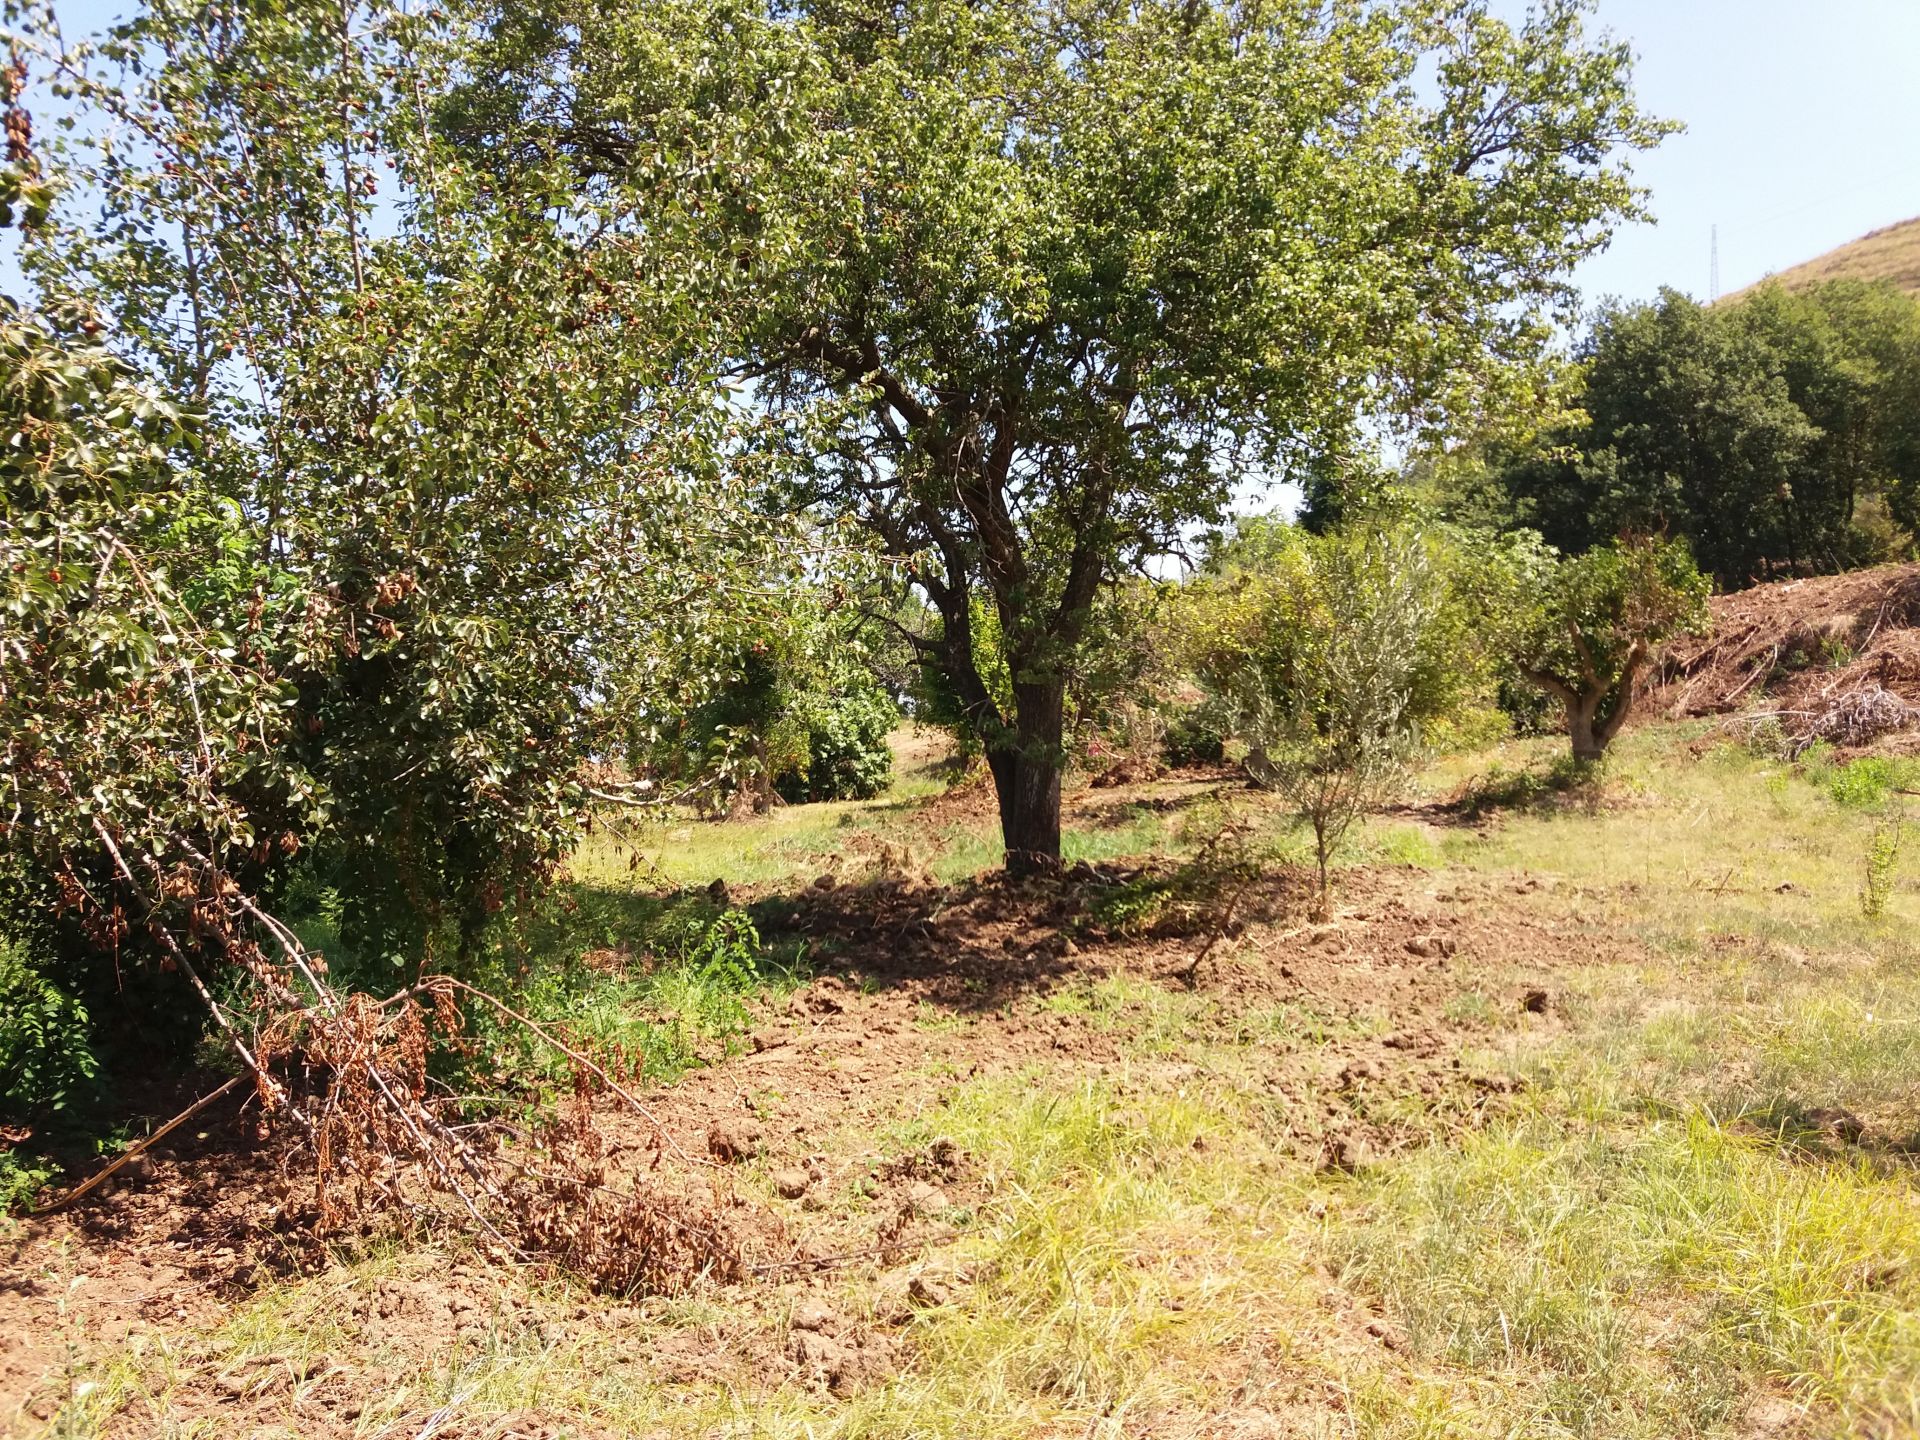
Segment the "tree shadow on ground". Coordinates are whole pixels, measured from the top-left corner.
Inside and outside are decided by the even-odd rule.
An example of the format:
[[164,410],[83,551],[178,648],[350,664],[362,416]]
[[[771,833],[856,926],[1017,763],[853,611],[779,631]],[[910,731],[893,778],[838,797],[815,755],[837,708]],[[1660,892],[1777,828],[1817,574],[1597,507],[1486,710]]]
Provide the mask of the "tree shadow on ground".
[[1231,907],[1226,888],[1173,861],[1075,863],[1056,875],[1015,878],[996,872],[944,886],[900,880],[809,889],[760,901],[753,912],[767,936],[800,938],[811,947],[815,965],[870,989],[912,983],[931,1004],[963,1014],[983,1014],[1035,993],[1046,993],[1102,967],[1111,958],[1202,941],[1216,928],[1237,934],[1249,924],[1302,910],[1311,886],[1305,875],[1279,869],[1249,876]]
[[1563,755],[1546,766],[1509,770],[1496,767],[1470,780],[1450,797],[1402,807],[1398,813],[1444,827],[1477,828],[1504,815],[1593,814],[1605,809],[1608,802],[1606,762],[1582,762]]

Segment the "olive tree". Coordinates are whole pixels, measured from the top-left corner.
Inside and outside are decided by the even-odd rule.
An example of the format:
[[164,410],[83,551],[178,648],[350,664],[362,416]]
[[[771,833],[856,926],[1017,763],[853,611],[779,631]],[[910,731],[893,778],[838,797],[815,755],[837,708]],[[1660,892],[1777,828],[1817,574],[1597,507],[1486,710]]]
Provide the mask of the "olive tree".
[[[655,269],[694,296],[694,340],[713,349],[780,423],[799,475],[792,500],[857,522],[924,598],[931,621],[912,635],[979,737],[994,779],[1010,870],[1058,863],[1064,715],[1101,586],[1222,513],[1234,474],[1280,475],[1361,450],[1365,423],[1388,417],[1426,427],[1522,391],[1570,273],[1640,201],[1622,158],[1661,135],[1631,99],[1627,48],[1583,34],[1584,0],[1550,0],[1516,30],[1475,0],[1270,0],[1258,5],[1182,0],[533,0],[495,11],[487,50],[439,120],[476,164],[563,156],[583,196],[626,187]],[[982,673],[975,626],[983,605],[994,613],[1011,682],[1002,698]]]
[[1354,821],[1387,800],[1400,785],[1428,727],[1454,714],[1469,697],[1478,668],[1469,610],[1453,590],[1444,553],[1434,541],[1403,525],[1360,524],[1318,537],[1293,528],[1257,527],[1245,560],[1228,562],[1224,573],[1192,583],[1184,597],[1193,663],[1231,732],[1248,746],[1246,767],[1253,782],[1282,794],[1313,830],[1321,913],[1328,911],[1331,860]]
[[1630,715],[1637,680],[1665,642],[1677,635],[1702,632],[1708,623],[1708,585],[1681,541],[1627,540],[1558,561],[1542,557],[1522,573],[1522,608],[1514,630],[1520,674],[1562,702],[1575,761],[1599,761]]

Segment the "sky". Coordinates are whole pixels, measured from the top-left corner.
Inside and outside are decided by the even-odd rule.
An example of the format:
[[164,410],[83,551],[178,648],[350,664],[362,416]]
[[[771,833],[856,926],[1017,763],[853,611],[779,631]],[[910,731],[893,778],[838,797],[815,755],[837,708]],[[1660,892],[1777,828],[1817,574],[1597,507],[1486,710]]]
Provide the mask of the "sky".
[[[1709,296],[1712,235],[1717,225],[1721,294],[1730,292],[1875,229],[1920,214],[1920,0],[1598,0],[1597,22],[1637,50],[1636,90],[1649,112],[1684,122],[1688,129],[1634,162],[1637,178],[1651,188],[1655,221],[1626,228],[1576,276],[1587,301],[1649,299],[1668,284],[1704,300]],[[68,33],[87,33],[127,10],[126,0],[62,0],[58,7]],[[1495,12],[1516,21],[1525,13],[1526,0],[1491,0]],[[0,271],[13,280],[11,257],[3,258]]]
[[[1718,226],[1721,293],[1728,293],[1883,226],[1920,215],[1920,0],[1598,0],[1598,21],[1637,50],[1636,92],[1650,113],[1682,121],[1688,128],[1634,163],[1637,178],[1651,188],[1656,223],[1628,227],[1577,276],[1587,300],[1652,298],[1664,284],[1709,299],[1712,228]],[[1501,2],[1496,10],[1515,19],[1525,4]]]

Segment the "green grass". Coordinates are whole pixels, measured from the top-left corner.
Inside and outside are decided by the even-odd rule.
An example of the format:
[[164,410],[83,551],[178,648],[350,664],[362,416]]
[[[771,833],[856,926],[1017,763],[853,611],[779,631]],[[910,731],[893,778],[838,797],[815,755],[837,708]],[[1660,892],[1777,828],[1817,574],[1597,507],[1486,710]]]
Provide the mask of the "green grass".
[[[1498,963],[1455,964],[1444,1009],[1462,1065],[1515,1070],[1531,1083],[1484,1114],[1382,1092],[1364,1107],[1414,1143],[1351,1174],[1320,1174],[1293,1144],[1321,1096],[1272,1093],[1276,1062],[1399,1027],[1399,1017],[1331,995],[1260,1000],[1170,987],[1120,965],[1021,1004],[1100,1032],[1116,1057],[1094,1073],[1072,1055],[1010,1075],[928,1061],[939,1094],[819,1142],[839,1153],[957,1143],[983,1198],[950,1247],[919,1260],[957,1277],[952,1305],[916,1309],[898,1334],[903,1362],[890,1377],[844,1398],[756,1378],[747,1357],[780,1337],[779,1297],[749,1286],[634,1311],[501,1269],[499,1312],[429,1353],[388,1354],[348,1300],[392,1275],[444,1263],[404,1251],[370,1256],[262,1297],[210,1334],[147,1344],[91,1369],[68,1417],[75,1436],[165,1424],[172,1388],[193,1374],[264,1375],[291,1394],[335,1363],[379,1366],[392,1377],[355,1424],[359,1435],[415,1434],[435,1407],[451,1404],[474,1433],[523,1409],[597,1433],[796,1438],[1284,1434],[1321,1437],[1684,1437],[1920,1434],[1920,1194],[1908,1145],[1920,1132],[1920,906],[1903,868],[1878,919],[1858,901],[1869,845],[1894,797],[1875,767],[1789,766],[1682,727],[1631,732],[1587,795],[1544,782],[1558,746],[1545,740],[1442,761],[1420,780],[1420,793],[1499,795],[1486,810],[1387,818],[1357,837],[1349,858],[1420,865],[1415,890],[1474,883],[1529,913],[1554,960],[1552,1024],[1516,1015]],[[795,954],[710,973],[700,943],[718,912],[702,893],[660,894],[612,864],[579,883],[573,910],[527,942],[537,956],[570,956],[548,1008],[610,1043],[635,1024],[683,1034],[689,1063],[716,1055],[752,987],[779,986]],[[761,820],[706,828],[687,877],[805,883],[849,834],[912,833],[912,807],[798,807]],[[1141,806],[1074,834],[1080,855],[1177,854],[1191,843],[1178,818]],[[667,1383],[648,1357],[696,1329],[717,1359],[698,1378]],[[854,1267],[826,1281],[842,1314],[861,1314],[902,1277]],[[969,874],[997,855],[985,824],[944,835],[933,863]],[[929,1002],[910,1018],[929,1040],[988,1028]],[[618,951],[624,967],[581,974],[581,952]],[[1351,1309],[1379,1315],[1395,1347],[1366,1338]],[[1859,1118],[1862,1145],[1820,1120],[1838,1110]]]
[[1651,1437],[1716,1433],[1770,1388],[1847,1415],[1873,1433],[1902,1433],[1920,1414],[1920,1275],[1906,1258],[1920,1252],[1920,1214],[1909,1177],[1847,1164],[1814,1164],[1783,1153],[1765,1137],[1730,1130],[1699,1113],[1674,1117],[1536,1115],[1431,1149],[1393,1168],[1356,1197],[1356,1213],[1334,1225],[1329,1247],[1351,1283],[1380,1296],[1422,1357],[1487,1377],[1504,1391],[1503,1406],[1546,1434]]

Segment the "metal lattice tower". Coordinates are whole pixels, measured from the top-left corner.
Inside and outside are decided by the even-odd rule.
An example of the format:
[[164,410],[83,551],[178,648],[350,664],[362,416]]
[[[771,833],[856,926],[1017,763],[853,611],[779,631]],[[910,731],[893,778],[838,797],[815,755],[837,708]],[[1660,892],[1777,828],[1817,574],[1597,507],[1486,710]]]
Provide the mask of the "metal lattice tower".
[[1717,223],[1711,227],[1710,252],[1710,303],[1717,303],[1720,296],[1720,274],[1717,235]]

